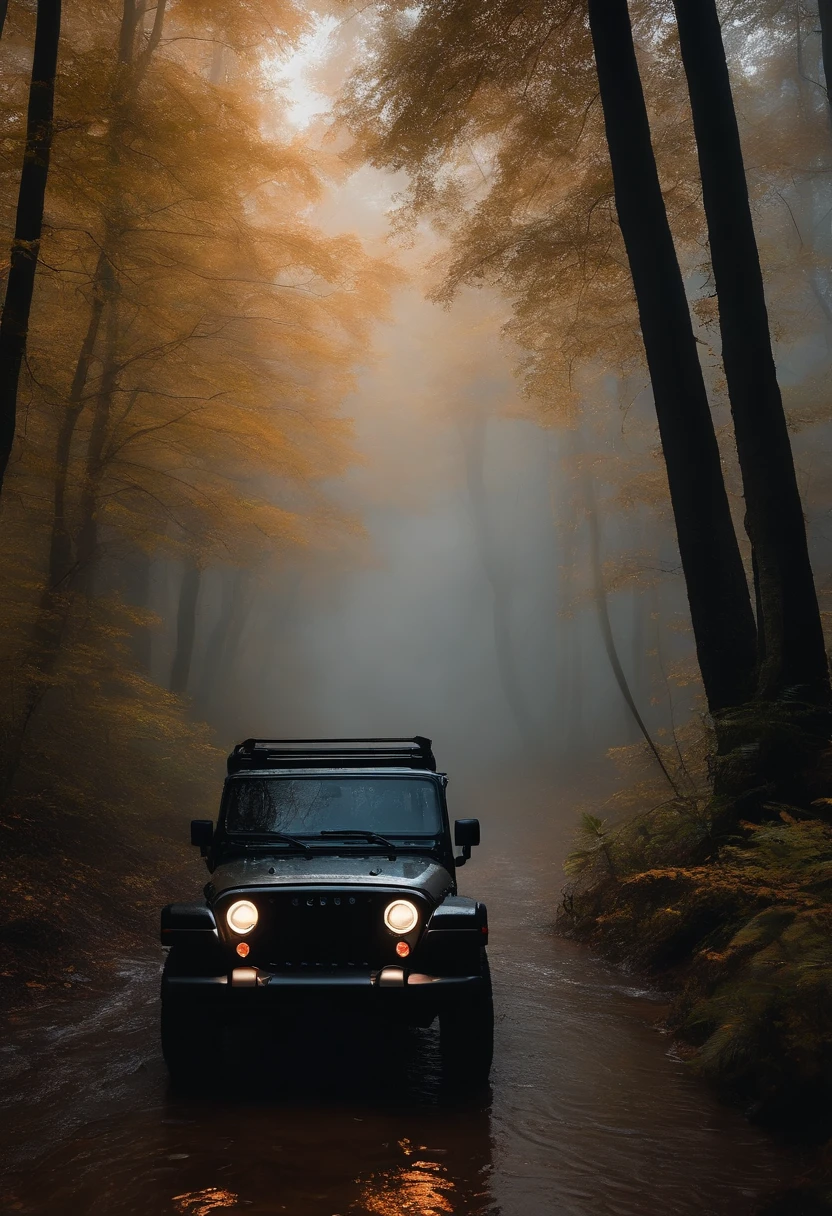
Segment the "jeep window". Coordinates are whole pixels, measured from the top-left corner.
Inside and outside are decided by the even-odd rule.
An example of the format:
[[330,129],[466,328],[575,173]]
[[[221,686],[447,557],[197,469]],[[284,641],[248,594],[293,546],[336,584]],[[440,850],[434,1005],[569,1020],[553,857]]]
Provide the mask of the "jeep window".
[[339,776],[331,778],[304,777],[246,778],[232,781],[227,788],[225,807],[225,830],[229,835],[282,833],[313,836],[325,831],[360,831],[401,836],[438,835],[442,830],[442,818],[436,784],[431,780],[416,778],[352,777]]

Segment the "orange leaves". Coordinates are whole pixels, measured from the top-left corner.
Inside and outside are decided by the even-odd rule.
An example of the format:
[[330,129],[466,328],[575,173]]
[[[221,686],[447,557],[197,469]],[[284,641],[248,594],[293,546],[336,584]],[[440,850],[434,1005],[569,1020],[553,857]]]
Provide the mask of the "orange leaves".
[[[339,413],[343,399],[353,389],[353,369],[365,355],[371,322],[385,311],[391,272],[350,237],[326,237],[306,217],[324,187],[318,163],[298,139],[285,138],[269,65],[305,28],[309,13],[287,0],[252,5],[224,0],[195,5],[183,0],[167,9],[162,39],[128,89],[113,87],[118,30],[114,15],[95,0],[83,0],[66,29],[55,167],[49,203],[48,271],[35,302],[31,357],[37,425],[30,428],[22,467],[36,482],[48,475],[54,430],[63,413],[92,301],[103,291],[96,268],[104,248],[115,285],[108,289],[104,321],[84,390],[69,472],[69,526],[77,530],[92,430],[102,424],[105,436],[93,484],[99,526],[148,552],[191,550],[202,565],[213,560],[257,563],[287,549],[331,539],[334,512],[324,502],[321,483],[343,472],[351,460],[349,427]],[[147,48],[148,26],[136,45]]]
[[[305,29],[309,11],[289,0],[177,0],[166,5],[161,40],[153,41],[154,8],[133,36],[133,60],[118,67],[121,9],[97,0],[80,0],[67,15],[61,59],[59,119],[47,207],[48,227],[31,328],[24,420],[5,521],[2,652],[6,674],[2,728],[19,788],[92,815],[181,806],[184,784],[200,787],[216,760],[204,727],[187,721],[182,702],[149,678],[145,630],[156,621],[148,610],[126,607],[114,588],[146,604],[148,592],[135,589],[137,569],[148,577],[146,556],[184,558],[194,567],[242,565],[253,570],[309,546],[334,546],[356,531],[327,498],[326,483],[343,473],[353,459],[350,425],[341,412],[359,365],[367,359],[370,325],[386,308],[392,272],[351,237],[331,237],[315,228],[310,212],[326,188],[319,158],[286,132],[273,62]],[[19,129],[23,95],[9,72],[0,84],[0,114],[10,139]],[[43,592],[54,537],[68,550],[57,588]],[[75,422],[69,454],[57,443],[68,419]],[[4,68],[16,50],[3,40]],[[0,191],[10,184],[0,162]]]

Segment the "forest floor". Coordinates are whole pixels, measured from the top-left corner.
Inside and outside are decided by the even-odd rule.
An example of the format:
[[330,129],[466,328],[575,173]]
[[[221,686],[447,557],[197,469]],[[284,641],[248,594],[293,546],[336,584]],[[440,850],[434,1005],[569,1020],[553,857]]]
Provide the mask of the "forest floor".
[[182,825],[172,824],[170,817],[137,816],[121,819],[66,813],[32,804],[0,824],[0,1007],[6,1010],[42,1002],[60,994],[69,997],[95,993],[108,983],[120,959],[134,954],[137,940],[157,941],[159,909],[183,883],[192,857],[183,839]]
[[674,994],[667,1022],[683,1056],[729,1100],[741,1104],[751,1118],[807,1151],[807,1175],[804,1183],[765,1207],[765,1216],[807,1216],[832,1210],[832,831],[826,801],[814,805],[820,818],[810,818],[782,807],[770,808],[776,819],[761,825],[743,824],[735,838],[704,864],[644,865],[645,853],[638,840],[646,835],[644,820],[622,825],[605,838],[596,861],[564,896],[558,922],[561,933],[588,943],[618,963],[669,983]]

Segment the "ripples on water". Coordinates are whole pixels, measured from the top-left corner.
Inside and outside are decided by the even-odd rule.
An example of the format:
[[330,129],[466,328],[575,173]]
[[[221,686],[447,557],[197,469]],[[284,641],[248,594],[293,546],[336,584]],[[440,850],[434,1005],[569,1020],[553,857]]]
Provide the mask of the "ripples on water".
[[4,1140],[10,1165],[4,1211],[38,1216],[206,1216],[224,1210],[302,1216],[690,1216],[741,1216],[782,1177],[787,1165],[737,1113],[719,1106],[672,1055],[651,1024],[660,1012],[658,997],[550,933],[545,873],[509,872],[480,864],[471,876],[490,904],[497,1011],[497,1045],[491,1091],[474,1101],[457,1102],[442,1090],[435,1030],[387,1036],[339,1030],[270,1045],[254,1036],[226,1044],[231,1073],[249,1078],[245,1088],[231,1091],[216,1077],[208,1096],[186,1100],[169,1096],[156,1039],[158,958],[125,964],[119,986],[108,999],[41,1011],[16,1022],[2,1051]]

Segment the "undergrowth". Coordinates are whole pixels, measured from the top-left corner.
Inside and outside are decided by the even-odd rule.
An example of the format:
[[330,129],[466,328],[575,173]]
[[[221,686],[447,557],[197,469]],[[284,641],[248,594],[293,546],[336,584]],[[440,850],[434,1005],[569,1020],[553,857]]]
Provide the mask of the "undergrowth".
[[[575,846],[565,865],[571,883],[563,897],[558,920],[560,931],[588,942],[618,962],[669,981],[673,995],[667,1023],[682,1044],[690,1066],[760,1122],[802,1144],[821,1146],[832,1136],[832,799],[818,798],[802,806],[760,801],[755,821],[735,818],[730,828],[724,801],[710,795],[708,768],[688,766],[688,779],[669,799],[635,784],[614,800],[610,815],[583,813]],[[832,1211],[832,1158],[828,1144],[821,1154],[820,1174],[808,1185],[768,1210],[772,1212]],[[622,804],[649,797],[648,808],[621,814]]]
[[176,878],[187,865],[187,820],[212,808],[222,755],[212,744],[207,726],[189,721],[185,704],[138,671],[130,653],[130,619],[110,604],[107,615],[96,601],[66,623],[63,649],[48,672],[26,661],[27,641],[0,633],[1,680],[0,685],[0,1000],[5,1006],[37,1001],[46,993],[92,983],[141,943],[154,943],[159,906],[170,899]]

